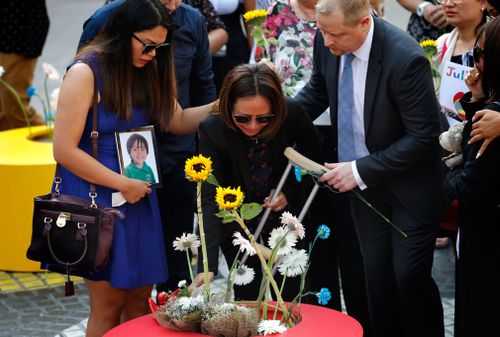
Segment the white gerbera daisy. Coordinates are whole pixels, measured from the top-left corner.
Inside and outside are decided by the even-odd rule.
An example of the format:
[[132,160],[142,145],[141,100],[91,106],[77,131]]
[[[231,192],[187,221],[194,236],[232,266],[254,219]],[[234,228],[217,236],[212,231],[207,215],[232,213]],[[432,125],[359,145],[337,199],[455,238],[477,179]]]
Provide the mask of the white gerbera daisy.
[[286,332],[287,328],[283,325],[281,324],[280,320],[263,320],[259,322],[258,327],[258,332],[265,335],[269,334],[278,333],[282,333]]
[[305,270],[308,260],[308,255],[304,249],[298,250],[293,248],[290,253],[284,256],[282,262],[278,268],[279,272],[283,275],[285,275],[285,271],[288,277],[294,277],[302,274]]
[[287,228],[279,227],[273,229],[270,234],[270,236],[268,240],[268,244],[270,248],[274,250],[276,247],[276,255],[285,255],[291,252],[292,248],[296,245],[297,237],[291,232]]
[[304,227],[300,221],[294,216],[289,212],[283,212],[281,218],[281,223],[286,226],[298,237],[301,239],[303,239],[305,235],[305,231]]
[[237,285],[245,285],[251,283],[253,280],[255,275],[255,271],[250,267],[245,266],[247,265],[239,265],[241,266],[237,267],[234,273],[234,283]]
[[232,242],[234,246],[239,246],[240,252],[245,252],[252,256],[256,254],[256,252],[255,248],[251,245],[250,241],[244,238],[240,232],[234,232],[233,235],[234,238]]
[[43,63],[42,66],[44,72],[48,77],[49,79],[56,80],[60,80],[60,75],[56,68],[52,65],[48,63]]
[[199,240],[197,235],[192,233],[183,233],[181,237],[177,237],[173,242],[173,246],[175,250],[184,251],[188,249],[191,249],[194,254],[197,250],[197,249],[201,244],[200,240]]

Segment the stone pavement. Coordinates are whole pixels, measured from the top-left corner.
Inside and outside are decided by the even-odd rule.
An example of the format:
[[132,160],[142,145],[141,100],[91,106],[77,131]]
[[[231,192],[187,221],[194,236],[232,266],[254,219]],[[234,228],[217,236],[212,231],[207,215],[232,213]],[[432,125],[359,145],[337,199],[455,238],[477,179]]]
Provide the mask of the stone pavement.
[[[75,296],[64,297],[64,277],[53,273],[16,273],[0,272],[0,337],[84,337],[87,317],[89,310],[88,296],[84,285],[81,279],[75,277]],[[440,289],[444,310],[446,333],[446,337],[453,337],[454,275],[454,254],[452,249],[450,245],[446,248],[435,251],[433,275]],[[219,278],[215,283],[214,287],[221,288],[225,282],[224,278]]]

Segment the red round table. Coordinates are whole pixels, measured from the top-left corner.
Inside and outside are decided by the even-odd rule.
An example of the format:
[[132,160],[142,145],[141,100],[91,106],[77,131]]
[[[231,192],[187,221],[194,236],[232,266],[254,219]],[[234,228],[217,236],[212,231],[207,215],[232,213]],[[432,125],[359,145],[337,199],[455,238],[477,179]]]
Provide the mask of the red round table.
[[[305,304],[301,304],[301,312],[302,321],[296,326],[281,335],[288,337],[303,337],[307,336],[322,337],[363,337],[363,330],[360,324],[353,318],[338,311],[314,305]],[[107,332],[103,337],[134,337],[138,336],[159,337],[185,337],[206,336],[198,333],[175,331],[165,327],[160,326],[151,313],[124,323]]]

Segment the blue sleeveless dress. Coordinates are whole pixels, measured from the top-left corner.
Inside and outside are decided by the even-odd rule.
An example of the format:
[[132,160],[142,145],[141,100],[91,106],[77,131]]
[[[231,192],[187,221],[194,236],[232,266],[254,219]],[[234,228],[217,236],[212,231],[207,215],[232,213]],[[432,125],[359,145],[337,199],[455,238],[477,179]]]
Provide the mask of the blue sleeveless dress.
[[[127,203],[117,208],[126,215],[124,219],[116,218],[112,246],[109,261],[98,273],[90,274],[76,271],[72,274],[81,276],[91,280],[107,280],[114,288],[129,289],[167,281],[168,273],[162,227],[156,193],[153,188],[153,192],[134,204]],[[118,118],[115,113],[104,109],[103,104],[98,104],[98,161],[115,172],[120,172],[115,136],[115,131],[122,131],[151,124],[148,120],[146,110],[133,109],[132,117],[130,121]],[[61,166],[61,174],[62,182],[60,187],[61,193],[73,195],[90,201],[89,195],[89,183]],[[91,153],[92,108],[88,114],[85,127],[78,147],[89,154]],[[103,186],[96,185],[97,196],[96,201],[100,205],[111,207],[111,194],[116,191]],[[102,84],[99,58],[94,55],[87,58],[93,65],[98,81],[98,89],[101,93]]]

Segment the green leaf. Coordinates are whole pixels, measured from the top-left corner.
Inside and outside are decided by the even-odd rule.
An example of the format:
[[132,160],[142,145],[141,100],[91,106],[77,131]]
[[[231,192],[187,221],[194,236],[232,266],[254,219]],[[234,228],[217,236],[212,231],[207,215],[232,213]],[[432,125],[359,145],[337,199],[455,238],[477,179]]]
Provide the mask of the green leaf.
[[262,210],[262,206],[260,204],[256,203],[246,203],[241,206],[240,213],[241,217],[245,220],[250,220],[257,216]]
[[217,186],[219,186],[219,184],[217,180],[213,174],[211,172],[208,176],[206,181],[211,184]]
[[232,222],[236,220],[235,216],[229,211],[221,208],[219,212],[215,214],[217,217],[221,218],[223,223],[228,223]]

